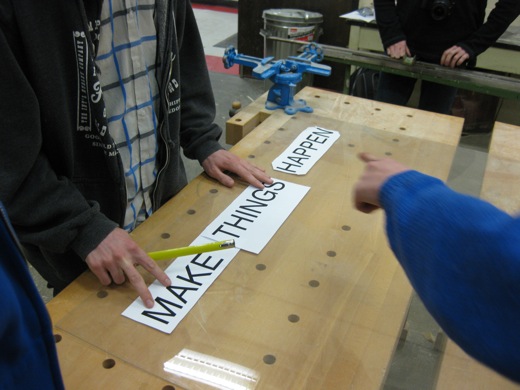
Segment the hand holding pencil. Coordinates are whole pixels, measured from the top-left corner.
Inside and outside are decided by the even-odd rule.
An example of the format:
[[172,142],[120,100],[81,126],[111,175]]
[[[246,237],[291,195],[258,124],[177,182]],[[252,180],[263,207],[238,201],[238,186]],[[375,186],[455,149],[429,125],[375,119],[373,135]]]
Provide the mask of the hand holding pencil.
[[232,238],[231,240],[219,241],[196,246],[183,247],[159,251],[151,252],[147,254],[154,260],[167,260],[178,257],[209,252],[232,248],[236,247],[235,246],[235,242]]

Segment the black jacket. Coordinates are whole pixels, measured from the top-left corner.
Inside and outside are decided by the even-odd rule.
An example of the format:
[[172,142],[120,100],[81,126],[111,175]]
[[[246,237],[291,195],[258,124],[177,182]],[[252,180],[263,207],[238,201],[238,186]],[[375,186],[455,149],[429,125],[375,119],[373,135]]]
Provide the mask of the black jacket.
[[[428,6],[432,1],[416,0],[397,0],[397,4],[392,0],[374,0],[376,19],[383,45],[385,49],[399,41],[406,40],[411,52],[421,60],[438,63],[444,51],[454,45],[462,47],[470,56],[470,61],[474,61],[476,57],[492,45],[505,31],[520,13],[520,0],[499,0],[485,22],[487,0],[454,0],[450,15],[443,20],[439,21],[433,19]],[[452,0],[446,0],[448,4]]]
[[[59,273],[60,261],[71,262],[71,255],[83,259],[118,225],[122,225],[126,206],[126,192],[121,160],[107,129],[104,105],[94,62],[101,5],[101,0],[0,0],[0,199],[4,203],[22,244],[40,250]],[[202,161],[212,153],[222,148],[218,141],[222,131],[214,122],[215,106],[199,33],[189,0],[156,0],[156,22],[158,38],[158,65],[157,74],[161,97],[159,117],[160,140],[158,160],[159,173],[153,195],[155,210],[186,185],[187,181],[180,153],[182,147],[187,157]]]

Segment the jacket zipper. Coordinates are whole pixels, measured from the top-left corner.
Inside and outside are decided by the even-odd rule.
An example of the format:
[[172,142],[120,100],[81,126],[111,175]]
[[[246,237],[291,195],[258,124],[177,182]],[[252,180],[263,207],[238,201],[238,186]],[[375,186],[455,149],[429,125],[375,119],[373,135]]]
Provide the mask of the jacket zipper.
[[[165,161],[158,171],[154,186],[152,201],[152,207],[154,211],[157,210],[158,204],[159,202],[157,194],[157,189],[161,180],[162,174],[170,162],[171,154],[170,143],[174,143],[171,139],[165,135],[164,131],[168,131],[165,127],[167,122],[168,112],[167,102],[168,84],[173,72],[173,68],[174,56],[170,49],[172,45],[171,40],[174,32],[169,30],[167,33],[168,39],[165,46],[165,51],[167,55],[163,56],[163,58],[169,57],[168,62],[168,70],[165,72],[167,76],[162,80],[163,94],[160,104],[161,109],[164,110],[164,116],[159,126],[159,134],[162,141],[165,145]],[[175,27],[175,17],[172,10],[169,16],[173,22],[167,25]]]

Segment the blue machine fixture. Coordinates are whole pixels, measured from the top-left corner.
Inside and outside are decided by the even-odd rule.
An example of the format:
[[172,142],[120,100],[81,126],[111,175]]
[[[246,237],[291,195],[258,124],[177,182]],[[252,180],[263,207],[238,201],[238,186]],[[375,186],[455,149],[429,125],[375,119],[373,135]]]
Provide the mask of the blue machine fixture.
[[297,83],[301,81],[304,73],[314,74],[324,76],[329,76],[331,72],[330,66],[316,63],[323,59],[323,51],[320,46],[315,43],[310,43],[304,47],[303,52],[297,56],[291,56],[286,59],[278,60],[274,60],[274,57],[258,58],[237,53],[233,45],[227,48],[223,57],[223,62],[226,69],[231,68],[235,63],[253,68],[253,77],[263,80],[269,78],[274,84],[269,90],[265,107],[270,110],[279,109],[283,109],[287,114],[292,115],[299,111],[308,112],[314,111],[303,99],[294,100],[294,89]]

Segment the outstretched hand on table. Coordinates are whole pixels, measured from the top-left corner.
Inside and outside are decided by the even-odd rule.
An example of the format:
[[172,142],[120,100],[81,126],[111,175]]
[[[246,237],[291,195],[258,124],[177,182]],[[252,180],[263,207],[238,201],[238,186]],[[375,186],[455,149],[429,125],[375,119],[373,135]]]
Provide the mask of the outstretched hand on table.
[[211,177],[217,180],[226,187],[232,187],[235,182],[232,177],[225,173],[226,171],[235,174],[249,184],[260,189],[264,188],[263,183],[272,184],[273,180],[268,176],[264,170],[254,165],[226,150],[220,150],[213,153],[202,162],[202,165],[206,173]]
[[136,243],[124,229],[116,228],[89,254],[85,260],[90,269],[98,278],[103,285],[107,286],[113,282],[117,284],[122,284],[127,279],[138,293],[147,308],[151,308],[155,304],[152,296],[136,266],[140,265],[154,276],[166,287],[171,285],[171,281],[166,274]]

